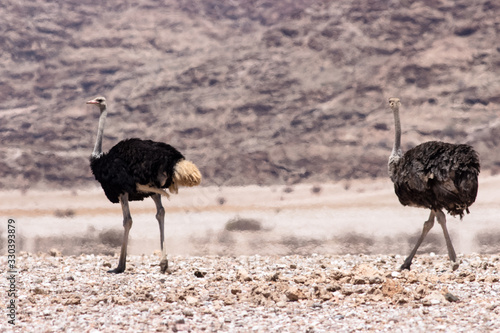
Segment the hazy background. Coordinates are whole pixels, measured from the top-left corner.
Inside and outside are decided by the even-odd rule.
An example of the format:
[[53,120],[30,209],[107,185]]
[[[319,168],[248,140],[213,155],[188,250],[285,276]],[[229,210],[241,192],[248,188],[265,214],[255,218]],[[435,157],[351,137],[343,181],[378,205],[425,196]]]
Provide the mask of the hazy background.
[[[427,211],[400,208],[387,177],[387,159],[393,143],[393,120],[386,103],[389,96],[402,98],[403,147],[407,149],[423,141],[436,140],[472,144],[480,154],[483,178],[500,172],[500,42],[500,4],[496,1],[353,1],[285,0],[267,1],[229,0],[105,1],[4,1],[0,8],[0,188],[7,198],[14,198],[1,215],[17,218],[21,227],[37,223],[46,231],[63,222],[72,226],[73,233],[87,233],[83,239],[100,239],[108,226],[94,205],[110,206],[109,218],[119,231],[122,225],[119,207],[106,201],[88,167],[88,159],[95,139],[98,111],[84,103],[97,95],[106,96],[110,110],[104,140],[104,151],[126,137],[148,138],[171,143],[201,168],[205,188],[189,199],[192,210],[208,200],[214,212],[225,206],[228,213],[215,219],[214,234],[225,228],[227,220],[244,216],[240,206],[229,209],[229,198],[249,197],[251,192],[210,197],[206,192],[222,191],[221,186],[258,185],[273,188],[281,195],[269,201],[277,209],[255,217],[263,229],[290,233],[280,203],[301,183],[311,205],[297,226],[316,221],[319,235],[324,227],[335,240],[337,206],[322,215],[315,215],[315,200],[326,194],[324,184],[336,185],[337,193],[363,193],[378,189],[390,200],[392,218],[352,210],[347,214],[353,227],[345,232],[361,234],[360,245],[375,237],[355,228],[356,221],[370,219],[382,223],[378,229],[390,230],[403,214],[410,214],[411,234],[420,232]],[[152,226],[151,237],[157,236],[153,202],[148,202],[147,223]],[[37,199],[66,192],[58,206],[40,203]],[[350,202],[366,208],[372,200],[353,196]],[[486,200],[483,207],[500,210],[499,202]],[[24,228],[23,235],[34,238],[36,228]],[[494,225],[495,217],[483,217],[478,222]],[[130,237],[140,231],[136,220]],[[191,218],[208,223],[208,216]],[[201,242],[198,236],[189,235],[195,244]],[[79,202],[84,208],[74,208],[71,202]],[[213,245],[225,240],[214,237]],[[261,211],[253,206],[243,211]],[[301,246],[291,243],[292,252]],[[90,191],[92,195],[82,196],[82,191]],[[87,224],[76,224],[82,218]],[[325,252],[336,252],[331,246]],[[59,248],[65,247],[51,239]]]

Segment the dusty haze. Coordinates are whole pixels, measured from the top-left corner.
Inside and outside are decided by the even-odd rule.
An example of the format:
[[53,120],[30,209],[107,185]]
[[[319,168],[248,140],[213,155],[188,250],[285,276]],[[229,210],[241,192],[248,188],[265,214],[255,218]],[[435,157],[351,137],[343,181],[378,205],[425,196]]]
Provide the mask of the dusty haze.
[[[495,1],[412,1],[399,4],[369,1],[112,1],[104,5],[97,1],[23,2],[7,1],[0,11],[3,52],[0,57],[0,185],[3,201],[2,216],[18,218],[25,251],[46,251],[52,246],[66,254],[85,252],[115,253],[121,237],[121,208],[108,202],[90,172],[88,160],[95,138],[99,110],[84,103],[97,95],[106,95],[110,109],[104,141],[104,151],[123,138],[136,137],[165,141],[179,148],[203,173],[203,188],[184,190],[166,204],[170,254],[242,254],[260,251],[272,254],[306,253],[407,253],[428,214],[425,210],[400,207],[387,176],[387,159],[393,143],[393,119],[386,100],[394,95],[402,99],[403,148],[407,149],[423,141],[436,140],[473,144],[480,154],[482,169],[478,201],[461,223],[451,218],[450,227],[458,253],[494,251],[498,239],[494,222],[499,208],[496,173],[500,170],[500,104],[498,22],[500,7]],[[158,232],[151,200],[133,204],[132,253],[150,253],[158,248]],[[262,231],[239,234],[225,230],[227,221],[245,217],[261,222]],[[423,251],[443,251],[442,237],[437,227]]]

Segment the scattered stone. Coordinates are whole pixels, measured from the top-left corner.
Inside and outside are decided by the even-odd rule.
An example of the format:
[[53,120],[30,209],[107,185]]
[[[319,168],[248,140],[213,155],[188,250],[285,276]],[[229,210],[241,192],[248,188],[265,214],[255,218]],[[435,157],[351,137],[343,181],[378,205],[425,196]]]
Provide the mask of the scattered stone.
[[294,278],[294,282],[300,284],[304,284],[307,280],[308,279],[304,276],[298,276]]
[[194,315],[194,313],[192,309],[186,309],[188,308],[182,310],[182,314],[187,317],[193,317]]
[[49,254],[53,257],[61,257],[62,255],[61,251],[60,251],[57,249],[53,248],[49,250]]
[[[181,332],[238,331],[244,327],[257,331],[305,331],[311,326],[318,332],[359,330],[364,331],[377,330],[412,331],[416,323],[403,318],[418,318],[418,325],[424,327],[441,327],[446,320],[446,330],[455,331],[500,330],[498,292],[495,287],[500,260],[494,261],[498,256],[463,256],[467,261],[458,271],[452,272],[445,268],[448,263],[447,255],[435,255],[433,265],[419,266],[413,271],[403,271],[397,279],[391,276],[392,270],[402,261],[388,256],[316,256],[254,256],[240,258],[218,256],[216,262],[210,257],[175,257],[176,272],[168,277],[158,273],[142,274],[158,260],[152,256],[129,256],[129,260],[135,264],[135,272],[116,275],[104,273],[93,261],[103,259],[84,256],[65,257],[63,262],[48,256],[29,255],[19,261],[20,286],[33,285],[27,294],[20,293],[17,304],[24,310],[19,313],[19,323],[28,323],[38,331],[50,331],[59,328],[77,331],[88,329],[89,322],[112,331],[127,329],[141,330],[146,322],[164,330]],[[240,280],[245,274],[231,273],[230,269],[241,266],[243,262],[248,262],[254,279],[250,281]],[[195,276],[193,267],[208,267],[216,273],[209,279],[201,279]],[[264,278],[275,272],[275,281]],[[352,284],[357,279],[363,279],[366,283]],[[377,277],[382,279],[381,283],[370,283]],[[320,263],[329,263],[319,270]],[[472,276],[478,283],[469,283]],[[297,268],[289,270],[293,263]],[[455,295],[462,295],[459,300]]]
[[196,305],[199,301],[200,300],[196,297],[192,296],[185,296],[184,301],[185,299],[185,302],[189,305]]
[[63,300],[62,303],[64,305],[76,305],[81,303],[81,296],[77,295],[73,295],[68,298]]
[[252,279],[249,274],[245,269],[242,268],[238,270],[237,275],[237,279],[241,281],[252,281]]
[[290,287],[285,293],[285,295],[289,301],[297,301],[300,299],[305,299],[306,297],[302,291],[296,287]]
[[455,302],[459,301],[459,298],[451,293],[449,292],[448,292],[444,294],[445,299],[450,302]]
[[402,292],[403,288],[400,282],[397,281],[393,279],[388,279],[382,284],[381,288],[382,294],[387,297],[393,298],[394,295]]
[[231,293],[234,295],[238,294],[242,292],[241,288],[231,288]]
[[437,291],[434,291],[428,295],[422,300],[422,304],[425,306],[431,306],[440,304],[444,303],[445,300],[446,302],[445,296],[441,293]]
[[36,288],[32,289],[32,293],[36,295],[43,295],[47,294],[47,291],[39,287],[34,287]]
[[194,275],[198,278],[204,278],[206,276],[207,272],[204,272],[197,270],[194,273]]
[[225,297],[223,301],[224,305],[229,306],[227,305],[232,305],[236,303],[236,299],[233,297]]

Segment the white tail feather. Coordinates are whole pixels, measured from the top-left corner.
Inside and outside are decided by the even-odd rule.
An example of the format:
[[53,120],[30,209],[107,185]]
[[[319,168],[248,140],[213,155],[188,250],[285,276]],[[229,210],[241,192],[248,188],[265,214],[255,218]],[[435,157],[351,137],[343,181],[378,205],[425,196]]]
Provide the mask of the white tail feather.
[[178,186],[185,186],[190,187],[199,185],[201,182],[202,176],[199,170],[193,162],[185,160],[180,160],[174,167],[174,171],[172,184],[170,185],[169,190],[172,193],[178,193]]

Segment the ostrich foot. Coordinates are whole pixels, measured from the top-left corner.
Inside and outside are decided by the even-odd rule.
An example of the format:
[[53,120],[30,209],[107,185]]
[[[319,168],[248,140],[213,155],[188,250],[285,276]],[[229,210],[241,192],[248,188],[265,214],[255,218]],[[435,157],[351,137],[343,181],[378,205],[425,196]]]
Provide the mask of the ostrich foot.
[[401,272],[403,270],[410,270],[411,263],[407,264],[406,261],[403,265],[402,264],[400,268]]
[[106,271],[109,273],[115,274],[119,274],[124,272],[125,268],[123,268],[117,267],[117,268],[110,270]]
[[405,261],[401,266],[400,268],[401,272],[403,270],[410,270],[410,267],[412,263],[412,258],[408,257]]
[[168,265],[168,261],[165,257],[165,259],[161,260],[160,265],[161,272],[164,273],[167,271]]

